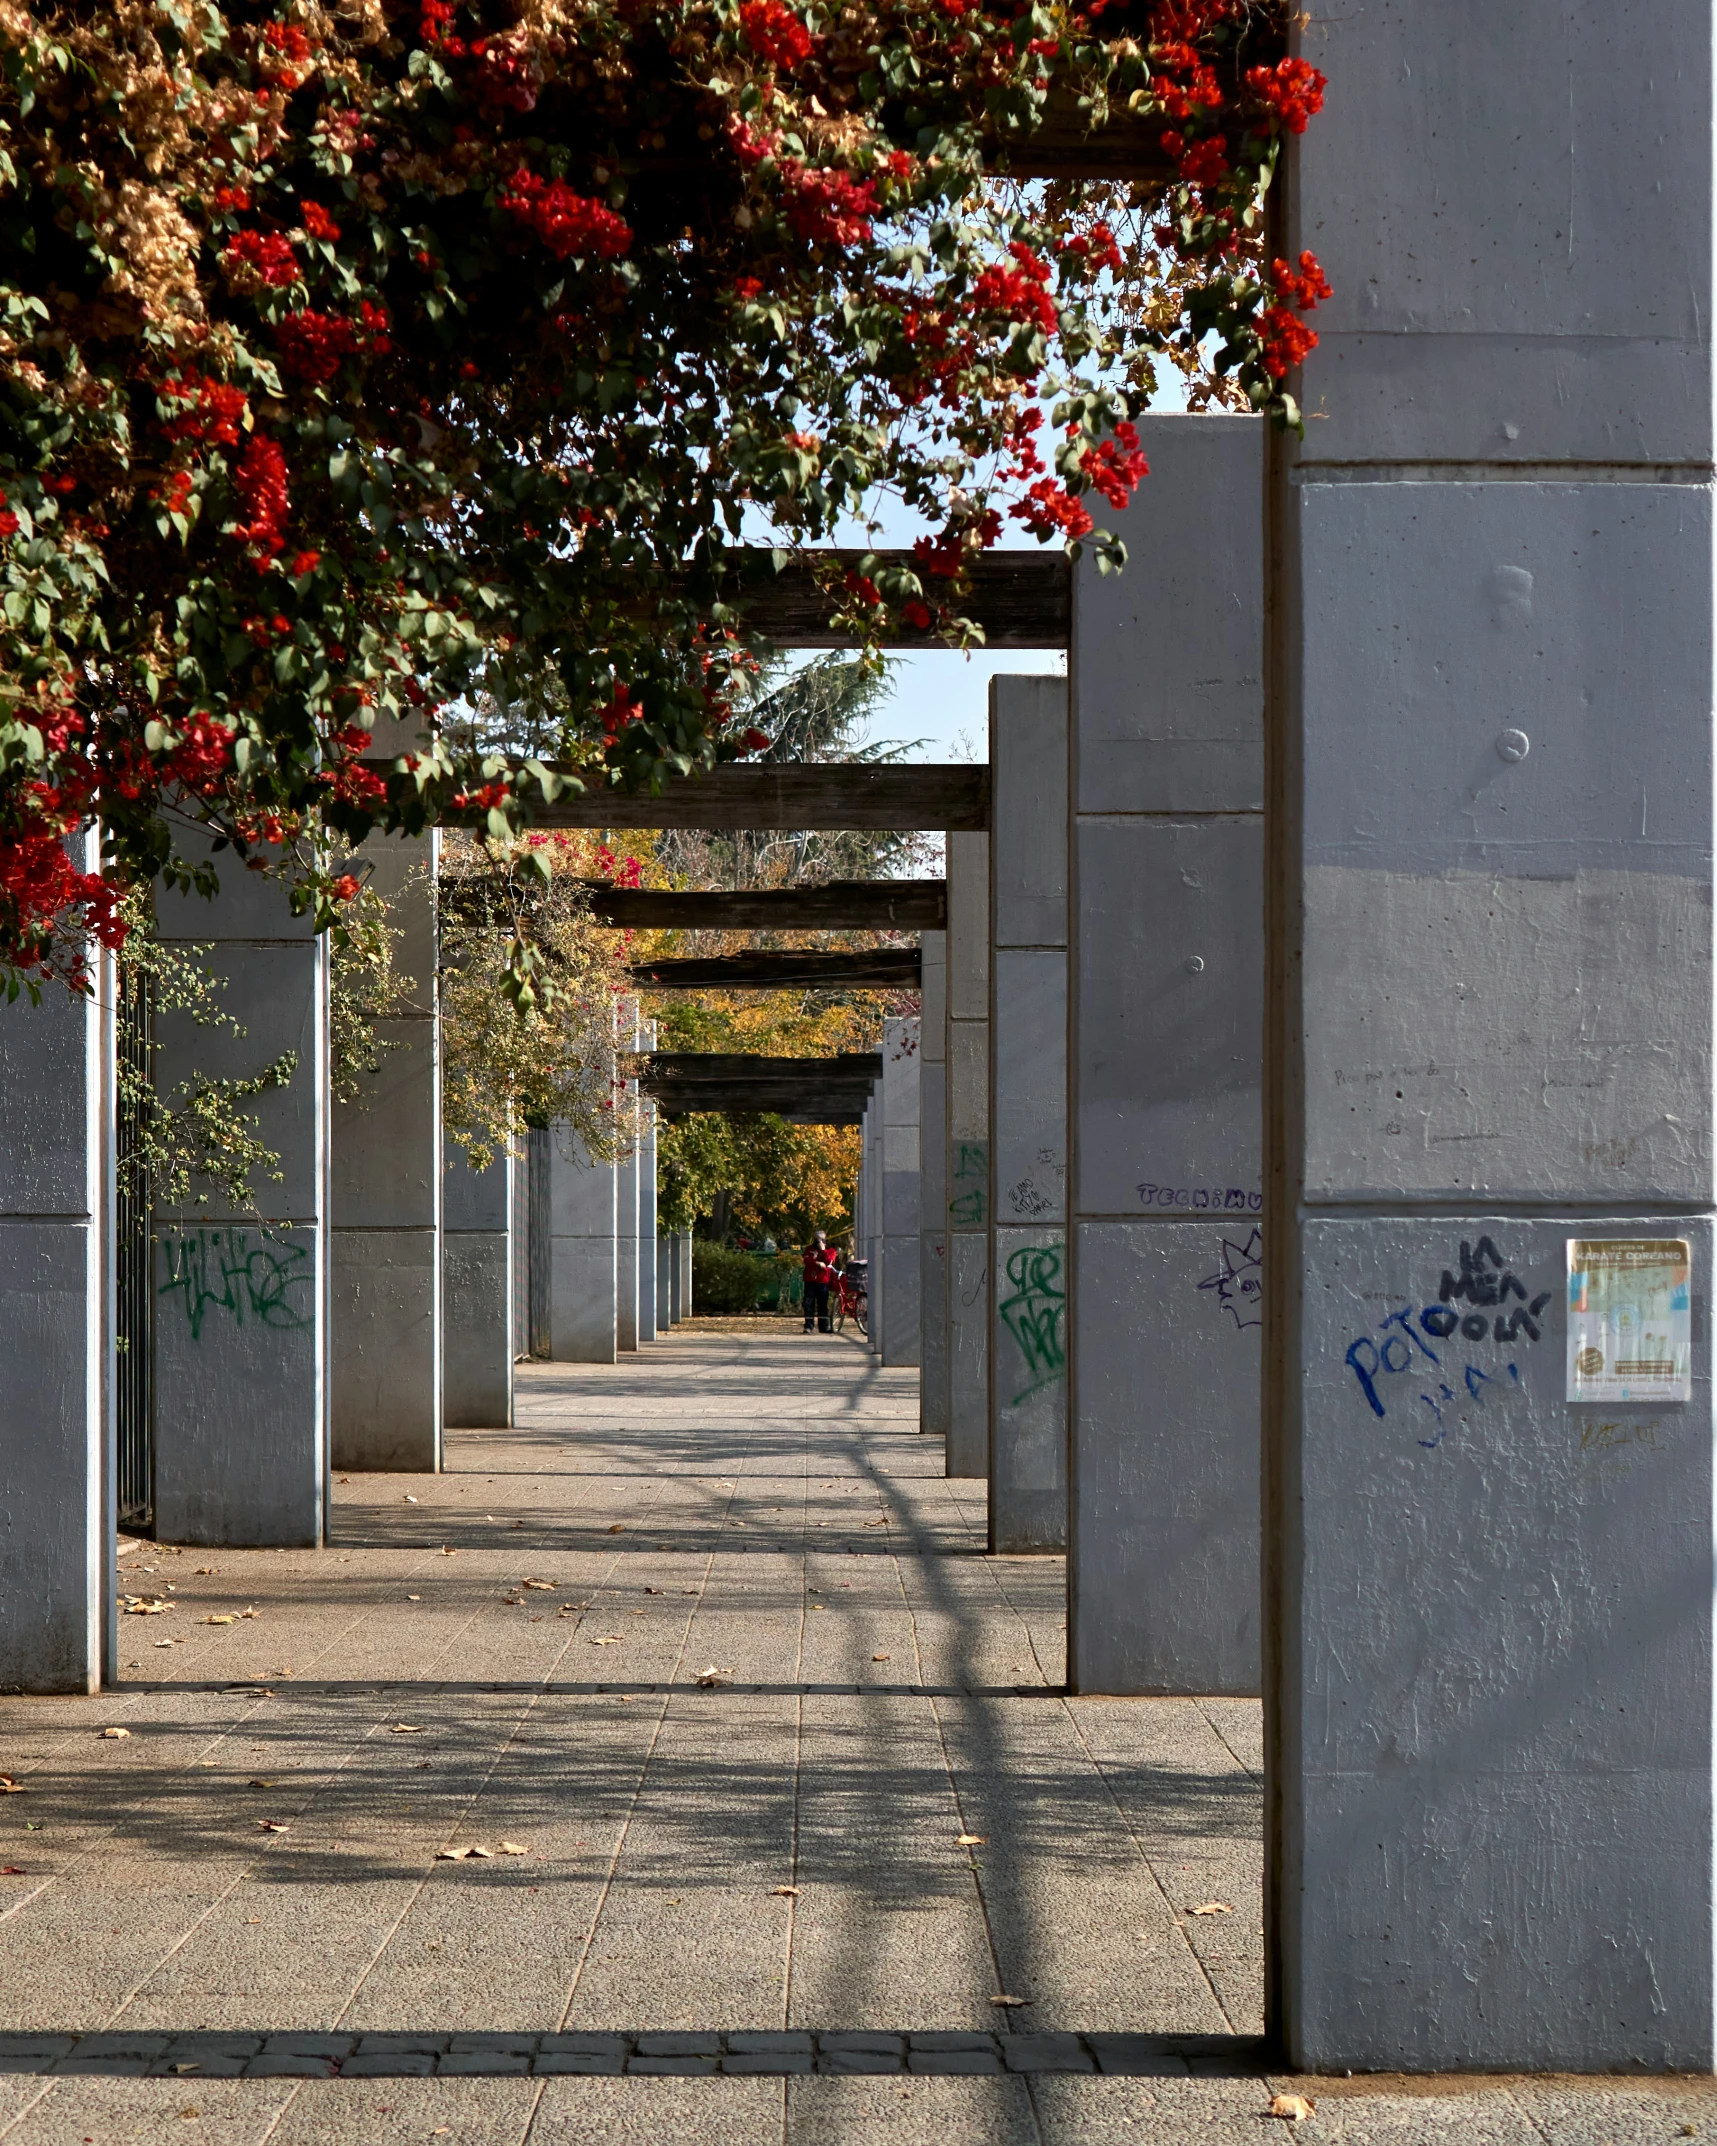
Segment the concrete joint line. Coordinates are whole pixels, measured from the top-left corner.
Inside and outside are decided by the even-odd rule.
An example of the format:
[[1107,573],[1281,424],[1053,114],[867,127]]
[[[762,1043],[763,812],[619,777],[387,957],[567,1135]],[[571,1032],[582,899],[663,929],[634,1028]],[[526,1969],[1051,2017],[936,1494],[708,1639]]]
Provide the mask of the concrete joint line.
[[1287,469],[1289,486],[1404,482],[1580,484],[1599,483],[1708,485],[1717,477],[1717,467],[1709,463],[1674,464],[1670,463],[1636,464],[1601,462],[1406,462],[1300,463]]

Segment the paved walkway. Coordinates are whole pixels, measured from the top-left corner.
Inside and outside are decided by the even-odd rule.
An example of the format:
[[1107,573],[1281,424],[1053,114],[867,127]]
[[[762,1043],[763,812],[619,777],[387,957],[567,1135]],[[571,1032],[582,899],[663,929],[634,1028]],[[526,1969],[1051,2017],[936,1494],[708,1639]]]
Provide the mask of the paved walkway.
[[[879,1370],[858,1344],[772,1329],[756,1338],[685,1330],[617,1369],[536,1367],[523,1374],[519,1431],[452,1434],[447,1475],[340,1481],[333,1548],[320,1554],[135,1549],[121,1561],[127,1595],[171,1608],[122,1618],[124,1688],[95,1701],[0,1701],[0,1857],[0,2142],[377,2142],[915,2142],[977,2146],[1144,2139],[1255,2140],[1277,2080],[1261,2073],[1258,1711],[1252,1703],[1068,1701],[1063,1695],[1060,1562],[985,1558],[981,1485],[947,1482],[917,1424],[914,1376]],[[1364,2141],[1456,2132],[1482,2146],[1665,2137],[1717,2128],[1717,2101],[1704,2083],[1318,2082],[1317,2135]]]

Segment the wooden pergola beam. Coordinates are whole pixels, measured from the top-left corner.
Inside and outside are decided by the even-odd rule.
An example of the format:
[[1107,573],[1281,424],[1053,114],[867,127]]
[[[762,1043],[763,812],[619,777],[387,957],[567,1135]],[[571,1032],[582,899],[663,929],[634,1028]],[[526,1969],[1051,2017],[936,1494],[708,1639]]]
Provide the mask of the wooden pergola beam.
[[[972,562],[969,591],[954,604],[957,612],[982,627],[987,650],[1066,649],[1071,629],[1071,565],[1064,551],[1046,548],[1032,551],[990,551]],[[858,645],[856,636],[829,627],[830,598],[818,584],[818,566],[856,571],[866,556],[883,566],[916,570],[911,552],[830,549],[792,558],[777,572],[771,552],[759,550],[746,559],[737,582],[723,585],[723,600],[734,606],[750,629],[785,648],[838,649]],[[883,639],[884,646],[921,649],[944,646],[933,632],[904,627]],[[925,582],[931,600],[939,595],[934,581]]]
[[824,1057],[788,1057],[730,1053],[654,1052],[639,1055],[637,1077],[654,1085],[672,1084],[766,1082],[810,1081],[815,1079],[859,1085],[873,1083],[882,1077],[882,1053],[845,1053]]
[[716,957],[677,957],[631,965],[632,983],[646,989],[768,989],[917,987],[921,980],[921,950],[916,947],[857,952],[835,951],[759,950]]
[[595,920],[612,928],[715,930],[938,930],[946,928],[946,889],[944,880],[837,882],[801,888],[733,891],[677,891],[616,888],[605,882],[586,882]]
[[639,828],[946,831],[987,829],[991,812],[988,765],[732,762],[676,781],[659,794],[597,788],[531,809],[532,824],[545,827]]

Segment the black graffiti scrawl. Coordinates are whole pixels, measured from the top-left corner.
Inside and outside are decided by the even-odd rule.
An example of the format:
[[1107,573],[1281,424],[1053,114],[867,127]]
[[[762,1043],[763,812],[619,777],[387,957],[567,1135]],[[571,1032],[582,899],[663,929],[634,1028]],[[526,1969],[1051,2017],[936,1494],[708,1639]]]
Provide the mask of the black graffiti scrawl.
[[[1474,1247],[1463,1239],[1460,1245],[1460,1275],[1445,1267],[1439,1289],[1439,1306],[1425,1309],[1420,1319],[1427,1332],[1446,1338],[1454,1333],[1457,1323],[1464,1338],[1475,1340],[1491,1338],[1499,1342],[1513,1341],[1523,1331],[1535,1342],[1541,1337],[1537,1322],[1553,1293],[1547,1290],[1529,1301],[1526,1289],[1487,1235]],[[1463,1301],[1476,1308],[1463,1315],[1449,1307]],[[1509,1312],[1506,1308],[1511,1296],[1520,1299],[1519,1307]],[[1499,1307],[1493,1321],[1481,1307]]]

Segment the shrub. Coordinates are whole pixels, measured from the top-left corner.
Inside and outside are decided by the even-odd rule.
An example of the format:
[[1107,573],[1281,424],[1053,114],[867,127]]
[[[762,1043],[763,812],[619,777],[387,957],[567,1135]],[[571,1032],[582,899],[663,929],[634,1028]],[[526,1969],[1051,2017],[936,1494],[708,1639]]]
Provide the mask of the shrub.
[[747,1253],[705,1240],[696,1240],[693,1247],[693,1315],[733,1316],[748,1313],[755,1307],[767,1273],[767,1263]]

